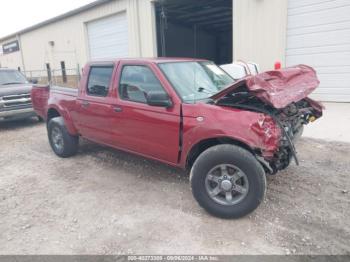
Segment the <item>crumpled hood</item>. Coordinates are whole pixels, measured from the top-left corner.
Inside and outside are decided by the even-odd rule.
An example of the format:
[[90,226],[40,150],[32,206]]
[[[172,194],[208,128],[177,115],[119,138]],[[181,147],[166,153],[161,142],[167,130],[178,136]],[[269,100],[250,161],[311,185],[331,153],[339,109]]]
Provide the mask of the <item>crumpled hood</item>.
[[318,87],[319,83],[315,70],[309,66],[303,65],[296,65],[298,66],[264,72],[257,75],[246,77],[236,82],[232,85],[212,96],[211,98],[216,101],[230,93],[234,92],[237,88],[245,85],[249,91],[264,102],[278,109],[283,108],[293,102],[297,102],[306,97],[310,94]]

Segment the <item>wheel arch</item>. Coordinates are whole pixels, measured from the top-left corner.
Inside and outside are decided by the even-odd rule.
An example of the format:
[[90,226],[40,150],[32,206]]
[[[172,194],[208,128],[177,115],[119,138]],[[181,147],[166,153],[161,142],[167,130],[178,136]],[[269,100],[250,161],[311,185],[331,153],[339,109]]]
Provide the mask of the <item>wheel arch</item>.
[[56,117],[60,117],[61,116],[60,112],[56,109],[51,107],[51,108],[48,109],[47,116],[47,122],[49,122],[52,118]]
[[221,144],[230,144],[238,146],[243,148],[255,155],[254,151],[250,146],[243,142],[234,138],[225,136],[223,137],[219,137],[207,138],[200,141],[193,145],[189,151],[189,152],[186,157],[185,168],[186,170],[190,170],[195,161],[202,152],[213,146],[215,146]]
[[78,135],[78,132],[74,125],[74,124],[69,113],[65,111],[63,111],[59,109],[54,106],[52,106],[48,108],[46,117],[47,123],[53,118],[58,117],[63,117],[64,123],[68,131],[71,135]]

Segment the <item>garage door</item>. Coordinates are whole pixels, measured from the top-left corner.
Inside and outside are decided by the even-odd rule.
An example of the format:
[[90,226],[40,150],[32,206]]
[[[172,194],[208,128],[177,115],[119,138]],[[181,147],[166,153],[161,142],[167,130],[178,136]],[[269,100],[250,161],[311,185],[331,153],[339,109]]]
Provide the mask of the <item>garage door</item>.
[[293,65],[302,63],[313,66],[317,70],[321,83],[319,89],[315,91],[314,97],[323,101],[329,101],[350,102],[350,0],[288,0],[288,21],[286,61],[287,65]]
[[117,15],[109,16],[109,17],[90,22],[87,25],[88,40],[89,42],[90,59],[98,59],[120,57],[128,57],[128,29],[126,13],[125,12]]

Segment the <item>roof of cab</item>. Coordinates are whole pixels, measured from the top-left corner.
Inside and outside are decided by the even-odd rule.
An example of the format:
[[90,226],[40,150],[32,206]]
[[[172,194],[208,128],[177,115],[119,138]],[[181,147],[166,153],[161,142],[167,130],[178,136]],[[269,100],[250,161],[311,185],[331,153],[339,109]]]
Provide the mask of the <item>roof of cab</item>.
[[156,57],[154,58],[118,58],[112,59],[94,60],[90,61],[89,64],[102,63],[114,63],[122,61],[138,62],[155,63],[162,63],[181,62],[201,61],[209,61],[204,59],[190,58],[184,58],[164,57]]

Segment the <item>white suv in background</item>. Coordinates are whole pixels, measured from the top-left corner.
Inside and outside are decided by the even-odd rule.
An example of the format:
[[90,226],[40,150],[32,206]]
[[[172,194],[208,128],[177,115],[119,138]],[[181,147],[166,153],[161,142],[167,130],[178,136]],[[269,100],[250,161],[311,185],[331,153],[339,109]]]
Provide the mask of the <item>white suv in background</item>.
[[244,77],[248,75],[255,75],[259,73],[260,73],[259,65],[255,63],[250,62],[246,63],[242,62],[233,62],[235,63],[221,65],[220,67],[232,77],[235,79],[239,79]]

